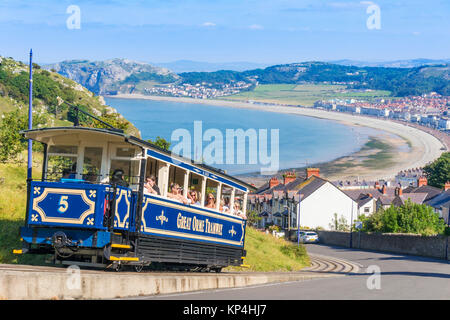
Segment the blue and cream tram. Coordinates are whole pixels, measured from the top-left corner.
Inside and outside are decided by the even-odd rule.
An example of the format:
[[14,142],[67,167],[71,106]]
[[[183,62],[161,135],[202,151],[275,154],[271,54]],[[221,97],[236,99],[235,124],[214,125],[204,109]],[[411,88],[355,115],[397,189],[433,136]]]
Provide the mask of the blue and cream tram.
[[[20,229],[23,246],[22,253],[53,254],[55,264],[76,264],[82,266],[111,267],[118,270],[124,265],[134,266],[138,272],[146,265],[178,266],[183,269],[220,271],[224,267],[241,265],[245,254],[244,246],[246,219],[220,210],[220,199],[226,198],[231,208],[238,201],[244,213],[246,209],[247,194],[252,187],[218,170],[172,154],[138,138],[114,130],[79,127],[54,127],[21,132],[27,138],[42,143],[44,147],[42,178],[38,181],[28,181],[28,196],[25,226]],[[195,190],[200,196],[200,204],[186,204],[169,197],[169,186],[175,183],[182,187],[182,195],[186,196],[188,191]],[[147,176],[154,176],[160,191],[159,195],[146,192],[144,185]],[[206,208],[204,199],[207,193],[213,194],[217,200],[215,207]],[[125,183],[113,182],[110,175],[118,169],[122,170]]]

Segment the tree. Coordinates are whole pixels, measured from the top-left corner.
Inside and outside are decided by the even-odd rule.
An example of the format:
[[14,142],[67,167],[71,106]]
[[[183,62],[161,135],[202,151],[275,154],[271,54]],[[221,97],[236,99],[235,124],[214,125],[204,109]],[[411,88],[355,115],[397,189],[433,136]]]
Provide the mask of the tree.
[[448,152],[442,154],[439,158],[432,163],[424,167],[423,170],[426,175],[429,185],[439,188],[443,188],[446,182],[450,180],[450,153]]
[[[0,123],[0,162],[5,162],[9,160],[13,160],[17,155],[25,149],[27,145],[27,141],[19,132],[28,128],[28,115],[18,109],[17,110],[3,114]],[[45,122],[43,117],[34,114],[33,119],[33,126],[36,126]]]
[[150,139],[146,140],[149,142],[167,151],[169,150],[171,143],[166,140],[163,138],[159,136],[158,135],[155,141],[153,141]]
[[330,229],[337,231],[349,231],[349,227],[348,223],[346,219],[342,214],[340,218],[338,218],[338,213],[334,213],[334,218],[333,216],[332,221],[330,224],[329,223]]
[[252,210],[250,211],[248,211],[247,218],[247,223],[251,225],[256,226],[261,219],[262,219],[258,214],[256,211]]

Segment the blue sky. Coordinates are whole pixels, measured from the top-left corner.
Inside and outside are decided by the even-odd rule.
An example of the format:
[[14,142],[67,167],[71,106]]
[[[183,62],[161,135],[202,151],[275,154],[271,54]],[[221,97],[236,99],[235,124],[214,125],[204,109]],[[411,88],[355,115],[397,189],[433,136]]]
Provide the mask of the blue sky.
[[[165,62],[183,59],[214,62],[246,61],[264,63],[283,63],[312,60],[327,60],[350,59],[372,61],[420,58],[450,58],[450,0],[379,0],[375,1],[319,0],[271,0],[156,0],[144,1],[132,0],[124,1],[120,0],[100,1],[0,0],[0,55],[26,60],[31,46],[35,54],[35,60],[41,64],[71,59],[101,60],[118,57],[150,62]],[[368,29],[366,23],[371,15],[366,10],[373,3],[380,8],[381,29]],[[80,29],[68,29],[66,23],[71,14],[65,12],[71,4],[80,8]]]

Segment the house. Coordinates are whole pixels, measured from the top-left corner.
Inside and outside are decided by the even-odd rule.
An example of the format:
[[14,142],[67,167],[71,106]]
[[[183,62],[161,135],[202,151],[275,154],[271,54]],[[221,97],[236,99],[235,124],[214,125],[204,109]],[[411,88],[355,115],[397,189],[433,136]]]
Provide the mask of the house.
[[340,219],[342,215],[349,223],[357,218],[357,203],[350,197],[329,181],[320,177],[320,170],[317,168],[307,168],[304,176],[297,177],[295,172],[284,173],[282,183],[275,177],[273,177],[253,194],[248,195],[248,205],[251,210],[255,210],[262,219],[259,223],[259,227],[263,228],[272,223],[280,226],[284,228],[297,228],[297,218],[299,218],[301,227],[317,228],[317,226],[328,230],[336,213]]
[[449,215],[450,209],[450,182],[447,182],[444,187],[444,192],[442,192],[436,196],[426,202],[426,204],[432,207],[436,213],[438,213],[440,217],[444,220],[447,225],[450,225],[450,219]]
[[422,192],[412,193],[403,193],[402,187],[397,187],[395,191],[395,196],[381,196],[377,199],[376,206],[376,210],[383,209],[388,209],[391,205],[396,206],[402,206],[405,202],[409,200],[413,203],[419,204],[423,204],[425,200],[429,193]]

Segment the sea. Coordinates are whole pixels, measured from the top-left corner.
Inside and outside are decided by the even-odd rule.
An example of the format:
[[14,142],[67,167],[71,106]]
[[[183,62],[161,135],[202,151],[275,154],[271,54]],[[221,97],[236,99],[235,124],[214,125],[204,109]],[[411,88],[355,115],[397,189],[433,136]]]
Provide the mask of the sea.
[[[353,126],[329,120],[296,115],[211,105],[179,102],[138,99],[105,98],[107,105],[113,107],[140,130],[142,139],[154,140],[159,136],[172,143],[170,149],[174,152],[223,170],[232,175],[263,174],[273,174],[272,170],[281,170],[309,166],[333,160],[360,150],[370,137],[379,134],[379,130],[358,126]],[[237,139],[231,139],[227,132],[246,133],[254,139],[246,139],[244,144]]]

